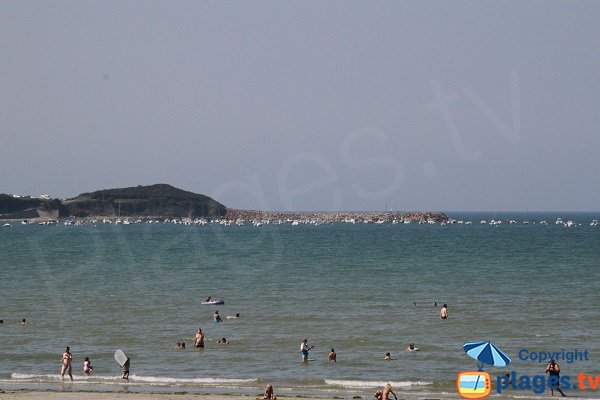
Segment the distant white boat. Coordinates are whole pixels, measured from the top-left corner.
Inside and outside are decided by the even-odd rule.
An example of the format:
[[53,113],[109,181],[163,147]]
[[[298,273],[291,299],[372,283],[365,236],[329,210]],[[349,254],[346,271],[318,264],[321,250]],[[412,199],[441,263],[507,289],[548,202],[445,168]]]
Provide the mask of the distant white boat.
[[10,223],[7,223],[3,224],[3,227],[11,227],[11,224]]
[[594,219],[590,224],[590,226],[597,226],[599,224],[598,220]]

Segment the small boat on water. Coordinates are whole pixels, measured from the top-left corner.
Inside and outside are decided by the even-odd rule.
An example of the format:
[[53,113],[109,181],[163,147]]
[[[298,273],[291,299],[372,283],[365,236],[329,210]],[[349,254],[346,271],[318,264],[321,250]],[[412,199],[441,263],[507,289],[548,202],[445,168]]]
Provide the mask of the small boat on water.
[[221,299],[213,299],[210,297],[206,298],[201,304],[206,305],[221,305],[225,304],[225,301]]

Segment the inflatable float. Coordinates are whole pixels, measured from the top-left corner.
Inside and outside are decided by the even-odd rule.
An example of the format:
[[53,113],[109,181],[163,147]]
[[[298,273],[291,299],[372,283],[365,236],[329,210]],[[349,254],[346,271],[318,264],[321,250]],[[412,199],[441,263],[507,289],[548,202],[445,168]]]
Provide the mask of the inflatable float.
[[200,304],[207,305],[224,305],[225,303],[225,301],[223,300],[216,300],[216,299],[214,300],[204,301]]

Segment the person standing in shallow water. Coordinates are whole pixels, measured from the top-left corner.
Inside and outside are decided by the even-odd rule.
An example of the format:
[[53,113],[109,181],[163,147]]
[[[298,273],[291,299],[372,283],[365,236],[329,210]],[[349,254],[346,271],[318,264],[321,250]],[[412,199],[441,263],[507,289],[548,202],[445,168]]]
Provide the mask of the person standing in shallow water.
[[[552,359],[544,372],[549,373],[549,384],[552,397],[554,394],[554,390],[557,390],[563,397],[567,397],[565,394],[559,386],[560,382],[560,370],[559,366],[555,361],[555,359]],[[550,382],[550,379],[556,380],[554,382]]]
[[123,366],[123,372],[122,379],[129,381],[130,365],[130,357],[127,357],[125,362]]
[[310,350],[315,346],[308,346],[307,339],[308,338],[303,338],[301,345],[300,350],[302,354],[302,360],[303,362],[307,362],[308,360],[309,350]]
[[197,348],[204,348],[204,334],[202,331],[202,329],[198,328],[198,329],[195,336],[194,347]]
[[448,319],[448,308],[447,304],[444,304],[440,311],[440,319],[444,320],[447,319]]
[[328,355],[328,361],[331,362],[336,362],[337,355],[334,349],[335,348],[331,348],[331,350]]
[[62,364],[61,369],[61,381],[63,381],[65,372],[68,372],[69,378],[70,376],[71,381],[73,381],[72,370],[72,354],[71,354],[69,346],[66,346],[61,361]]

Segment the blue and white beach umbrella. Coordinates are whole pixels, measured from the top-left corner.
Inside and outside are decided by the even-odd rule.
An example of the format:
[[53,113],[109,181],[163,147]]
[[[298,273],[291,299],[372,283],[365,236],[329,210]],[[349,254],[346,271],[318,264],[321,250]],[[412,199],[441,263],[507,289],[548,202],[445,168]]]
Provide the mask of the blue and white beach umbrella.
[[481,365],[478,363],[479,370],[482,370],[483,363],[499,367],[504,367],[510,363],[511,359],[493,344],[489,340],[484,342],[466,342],[463,346],[464,351],[471,357],[479,361]]

